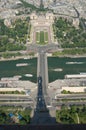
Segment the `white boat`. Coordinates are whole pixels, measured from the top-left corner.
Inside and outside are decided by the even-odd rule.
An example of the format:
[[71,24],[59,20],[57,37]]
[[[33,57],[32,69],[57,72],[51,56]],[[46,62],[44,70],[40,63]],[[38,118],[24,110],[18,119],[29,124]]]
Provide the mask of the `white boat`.
[[86,72],[80,72],[80,75],[86,75]]
[[14,78],[21,78],[23,76],[19,75],[15,75],[17,76],[14,76]]
[[57,71],[60,72],[64,70],[61,68],[56,68],[58,69],[54,69],[54,71]]
[[28,66],[28,63],[20,63],[15,65],[18,67],[23,66]]
[[24,57],[24,59],[30,59],[30,57]]
[[83,64],[85,62],[66,62],[66,64]]
[[25,74],[26,77],[33,77],[33,75],[31,74]]

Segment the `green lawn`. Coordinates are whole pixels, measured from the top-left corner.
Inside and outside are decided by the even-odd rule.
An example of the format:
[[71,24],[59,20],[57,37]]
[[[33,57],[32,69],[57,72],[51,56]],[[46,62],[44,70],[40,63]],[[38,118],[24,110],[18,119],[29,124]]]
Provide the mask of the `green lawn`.
[[40,39],[40,32],[36,32],[36,42],[39,43]]
[[44,34],[45,42],[48,42],[48,33],[46,31]]
[[47,44],[48,42],[48,32],[46,31],[39,31],[41,32],[36,32],[36,43],[40,44],[41,45]]
[[45,41],[44,40],[44,31],[40,31],[40,42],[42,45]]

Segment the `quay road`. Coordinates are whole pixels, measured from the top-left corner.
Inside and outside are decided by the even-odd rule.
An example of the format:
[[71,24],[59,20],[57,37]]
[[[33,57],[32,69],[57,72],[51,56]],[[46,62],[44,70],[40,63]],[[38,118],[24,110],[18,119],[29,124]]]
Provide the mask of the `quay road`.
[[28,95],[24,95],[14,94],[0,94],[0,100],[3,99],[17,99],[15,100],[20,99],[30,99],[32,98]]
[[59,95],[55,95],[55,99],[86,99],[86,94],[57,94]]
[[13,97],[11,98],[6,98],[8,99],[2,98],[0,99],[0,103],[2,101],[6,102],[4,101],[10,101],[11,102],[15,101],[17,102],[20,101],[18,102],[25,101],[32,101],[30,102],[34,101],[30,98],[26,99],[19,99],[21,98],[15,99]]
[[[65,105],[67,106],[76,105],[81,105],[85,104],[86,106],[86,94],[59,94],[57,95],[56,95],[54,100],[52,100],[52,105],[53,107]],[[63,102],[63,100],[64,100],[64,101]]]
[[29,101],[15,102],[17,101],[13,102],[5,101],[7,102],[0,102],[0,106],[16,106],[14,107],[18,106],[27,107],[33,108],[34,105],[33,102]]
[[4,94],[0,94],[0,106],[5,105],[9,105],[10,106],[14,105],[15,106],[22,106],[26,107],[29,106],[33,107],[34,105],[34,100],[32,98],[32,96],[31,98],[28,94],[28,96],[24,95],[14,95]]
[[55,102],[57,101],[53,102],[52,101],[52,106],[55,107],[65,105],[65,106],[78,105],[84,105],[85,104],[86,106],[86,99],[85,101],[81,100],[82,101],[64,101],[66,102],[61,101],[57,102],[59,101]]
[[39,52],[39,53],[43,51],[43,52],[47,53],[46,52],[58,51],[56,50],[61,51],[63,50],[60,46],[59,44],[51,43],[47,44],[49,45],[40,46],[34,43],[30,44],[32,45],[27,45],[27,51]]

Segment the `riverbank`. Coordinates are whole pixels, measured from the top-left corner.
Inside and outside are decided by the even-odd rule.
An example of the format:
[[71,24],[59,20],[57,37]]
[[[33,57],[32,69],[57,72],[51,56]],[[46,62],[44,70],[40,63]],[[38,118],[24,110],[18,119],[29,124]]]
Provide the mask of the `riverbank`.
[[[0,60],[1,61],[8,61],[13,60],[26,59],[30,59],[38,57],[36,56],[38,55],[32,56],[28,56],[30,55],[26,56],[25,55],[23,56],[18,56],[9,58],[5,58],[1,57]],[[81,58],[86,57],[86,53],[85,55],[64,55],[52,56],[52,54],[50,55],[51,54],[47,54],[48,57],[63,57],[76,58]]]
[[64,55],[52,56],[55,57],[63,57],[76,58],[81,58],[86,57],[86,53],[85,55]]
[[1,61],[9,61],[13,60],[26,59],[31,59],[35,57],[34,55],[34,57],[30,56],[15,56],[17,57],[5,58],[1,57],[0,60]]
[[23,59],[25,57],[21,56],[23,57],[19,56],[17,57],[5,58],[1,57],[0,60],[1,61],[7,61],[14,60]]

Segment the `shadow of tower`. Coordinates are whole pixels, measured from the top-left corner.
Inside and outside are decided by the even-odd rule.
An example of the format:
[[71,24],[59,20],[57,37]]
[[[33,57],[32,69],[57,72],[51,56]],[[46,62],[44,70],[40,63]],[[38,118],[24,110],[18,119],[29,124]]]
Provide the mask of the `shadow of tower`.
[[42,78],[40,75],[38,78],[38,87],[37,100],[35,101],[37,101],[36,105],[36,109],[34,111],[34,115],[32,119],[31,120],[31,124],[37,125],[41,125],[39,124],[43,125],[50,124],[48,125],[53,124],[57,123],[56,122],[55,118],[51,117],[49,111],[49,109],[47,108],[43,93],[42,84]]

